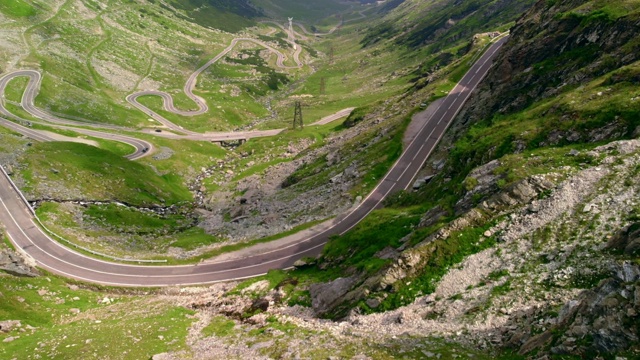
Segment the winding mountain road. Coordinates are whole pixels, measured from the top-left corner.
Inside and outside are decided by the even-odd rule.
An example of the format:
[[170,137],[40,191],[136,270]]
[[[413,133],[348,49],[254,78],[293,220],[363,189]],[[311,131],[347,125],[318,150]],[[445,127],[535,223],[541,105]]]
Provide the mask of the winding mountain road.
[[408,188],[418,172],[470,95],[488,71],[497,52],[507,38],[503,38],[491,45],[450,93],[432,109],[428,109],[423,113],[430,114],[411,142],[387,174],[369,196],[347,214],[336,219],[332,226],[309,237],[299,239],[295,243],[247,257],[227,261],[181,266],[142,266],[119,264],[91,258],[65,247],[53,240],[36,224],[33,213],[19,191],[4,170],[0,171],[0,220],[5,226],[7,235],[17,249],[33,259],[37,265],[53,273],[88,282],[119,286],[162,286],[200,284],[257,276],[275,268],[290,268],[298,258],[318,255],[330,236],[344,233],[352,228],[372,211],[380,207],[383,200],[390,193]]
[[[0,92],[3,96],[0,100],[0,114],[19,121],[23,123],[32,123],[32,121],[18,117],[5,108],[4,92],[8,83],[12,80],[18,77],[26,77],[29,79],[25,91],[21,100],[21,105],[28,113],[37,118],[53,124],[52,127],[71,131],[98,138],[121,142],[134,147],[134,152],[126,155],[126,159],[135,160],[144,157],[151,153],[153,149],[153,145],[147,141],[128,136],[88,129],[84,127],[90,127],[114,130],[124,130],[125,128],[113,125],[76,121],[60,118],[45,112],[35,107],[34,102],[35,97],[38,93],[41,80],[41,74],[33,70],[22,70],[7,74],[0,79]],[[50,136],[45,133],[13,122],[3,117],[0,117],[0,125],[22,134],[37,141],[58,141],[57,139]]]
[[[160,136],[193,140],[210,141],[215,141],[252,138],[256,137],[271,136],[278,133],[273,130],[248,132],[224,132],[203,134],[188,130],[175,124],[139,102],[138,98],[142,96],[158,96],[162,98],[164,110],[183,116],[195,116],[207,113],[209,108],[205,100],[193,92],[196,86],[198,77],[209,67],[217,62],[235,48],[239,42],[250,42],[262,46],[276,55],[276,66],[285,69],[295,69],[302,68],[303,64],[300,58],[302,47],[296,45],[294,41],[289,41],[294,49],[293,56],[296,66],[290,66],[284,65],[288,58],[285,54],[265,42],[250,38],[234,38],[229,45],[217,55],[192,73],[185,83],[184,92],[197,106],[198,110],[184,111],[175,107],[172,96],[168,93],[156,90],[141,91],[127,96],[126,99],[129,103],[167,128],[177,133],[187,135],[180,137],[174,134],[155,134]],[[4,94],[8,83],[12,80],[19,77],[25,77],[29,80],[21,101],[21,106],[30,114],[36,118],[53,124],[80,127],[90,127],[117,130],[133,130],[118,126],[85,121],[75,121],[58,117],[37,108],[34,103],[35,98],[39,91],[42,75],[37,70],[19,70],[7,74],[0,78],[0,94]],[[134,141],[129,137],[104,133],[104,138],[124,142],[138,148],[136,144],[140,140]],[[5,106],[4,96],[0,100],[0,114],[24,122],[30,122],[13,115]],[[43,140],[43,135],[36,135],[37,131],[26,131],[23,127],[18,131],[39,141],[53,141],[51,139]],[[146,149],[140,154],[150,154],[151,145],[147,143],[140,150]],[[139,154],[132,154],[127,157],[140,158]],[[94,137],[100,133],[92,131]],[[6,121],[0,124],[7,124]]]
[[35,117],[54,124],[62,125],[90,127],[117,130],[125,130],[126,128],[114,125],[104,124],[92,122],[83,122],[60,118],[39,109],[34,104],[35,98],[39,91],[42,79],[42,75],[37,70],[20,70],[6,74],[0,78],[0,94],[2,94],[2,98],[0,102],[0,113],[5,116],[12,118],[18,118],[19,120],[28,121],[24,119],[20,119],[9,111],[5,106],[4,93],[9,82],[16,78],[23,77],[28,77],[28,82],[21,100],[21,106],[30,114]]
[[[86,127],[117,131],[125,130],[131,132],[138,132],[171,139],[179,140],[210,141],[214,142],[236,140],[246,140],[252,138],[274,136],[285,130],[282,129],[199,133],[186,130],[140,104],[139,109],[143,111],[179,134],[168,132],[157,132],[153,129],[143,130],[135,130],[117,126],[86,121],[77,121],[61,118],[50,114],[35,107],[34,102],[39,90],[42,75],[36,70],[21,70],[7,74],[0,78],[0,94],[4,94],[7,84],[12,80],[19,77],[28,77],[28,82],[20,104],[29,114],[43,122],[28,120],[11,113],[5,106],[5,99],[0,96],[0,115],[16,120],[22,123],[37,123],[61,129],[70,130],[90,136],[125,143],[135,148],[135,152],[125,156],[133,160],[149,155],[153,149],[153,145],[149,142],[132,137],[119,134],[88,129]],[[0,125],[13,130],[37,141],[58,141],[58,140],[40,131],[14,123],[0,116]],[[347,108],[326,117],[310,125],[321,125],[348,115],[353,108]],[[165,101],[172,104],[172,99],[170,95],[158,91],[156,95],[162,96]],[[189,78],[196,79],[197,75]],[[139,92],[137,96],[143,96]],[[137,102],[133,101],[136,106]]]
[[177,109],[174,105],[172,96],[165,92],[154,90],[141,91],[127,96],[126,99],[132,105],[161,123],[168,128],[174,131],[191,135],[197,135],[198,133],[186,130],[179,126],[174,124],[168,120],[139,102],[138,97],[153,95],[162,97],[164,110],[183,116],[196,116],[208,112],[209,108],[204,99],[198,96],[193,93],[197,83],[197,78],[209,67],[231,52],[239,42],[250,42],[262,46],[277,56],[276,65],[281,68],[288,69],[294,69],[301,68],[303,65],[299,58],[302,48],[294,45],[295,49],[293,56],[296,66],[287,66],[283,63],[288,59],[286,55],[268,44],[262,41],[250,38],[234,38],[230,45],[213,58],[196,70],[188,79],[184,87],[184,93],[192,100],[196,103],[199,109],[187,111]]

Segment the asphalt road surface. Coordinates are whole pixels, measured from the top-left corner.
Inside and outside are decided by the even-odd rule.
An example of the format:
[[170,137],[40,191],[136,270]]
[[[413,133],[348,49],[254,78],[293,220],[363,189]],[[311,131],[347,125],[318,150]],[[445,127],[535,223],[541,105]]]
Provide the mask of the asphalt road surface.
[[318,255],[329,236],[348,231],[373,210],[379,207],[384,198],[390,193],[408,188],[416,175],[474,89],[490,68],[494,57],[500,47],[507,39],[504,38],[491,45],[447,97],[438,103],[436,110],[431,109],[432,115],[381,182],[361,204],[326,230],[296,243],[249,257],[221,262],[182,266],[141,266],[112,263],[88,257],[65,247],[53,240],[38,227],[33,216],[23,198],[4,171],[0,172],[0,220],[5,226],[7,235],[19,251],[23,251],[41,267],[54,273],[83,281],[118,286],[161,286],[199,284],[257,276],[275,268],[289,268],[299,258]]

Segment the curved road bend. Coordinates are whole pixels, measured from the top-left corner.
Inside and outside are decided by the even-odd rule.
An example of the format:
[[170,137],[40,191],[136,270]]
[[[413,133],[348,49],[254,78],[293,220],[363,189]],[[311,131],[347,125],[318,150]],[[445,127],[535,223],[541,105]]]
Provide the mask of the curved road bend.
[[[24,70],[10,73],[0,79],[0,94],[4,94],[6,86],[11,79],[18,77],[25,76],[29,78],[26,90],[23,95],[21,103],[24,109],[35,117],[54,123],[53,127],[69,130],[91,136],[99,138],[121,142],[134,147],[134,152],[125,156],[127,159],[134,160],[141,158],[150,154],[153,149],[153,145],[147,141],[123,135],[110,133],[71,126],[89,126],[101,128],[116,129],[125,129],[123,127],[80,122],[58,118],[42,111],[38,109],[34,106],[34,99],[37,93],[41,79],[40,73],[33,70]],[[44,142],[49,141],[58,141],[58,140],[40,131],[14,123],[4,118],[0,118],[0,125],[22,134],[35,140]],[[26,123],[32,122],[18,117],[7,110],[4,106],[4,98],[0,103],[0,113],[4,115]]]
[[[152,144],[146,141],[135,138],[122,135],[77,128],[61,126],[55,126],[55,127],[85,134],[93,137],[122,142],[135,148],[134,152],[125,156],[130,160],[135,160],[141,158],[150,154],[153,148]],[[17,124],[4,118],[0,117],[0,125],[23,135],[37,141],[44,142],[55,141],[59,141],[59,140],[48,135],[47,133]]]
[[7,128],[23,135],[37,141],[44,142],[53,141],[57,140],[45,134],[38,131],[15,123],[11,121],[4,118],[0,117],[0,126]]
[[0,78],[0,93],[2,96],[0,103],[0,113],[8,117],[26,121],[17,117],[7,110],[4,105],[4,95],[6,87],[11,80],[20,77],[28,77],[28,82],[22,97],[21,102],[22,107],[30,114],[35,117],[54,124],[73,126],[81,126],[119,130],[126,130],[126,128],[120,126],[90,122],[75,121],[56,117],[37,108],[34,103],[36,95],[38,94],[42,78],[42,75],[37,70],[20,70],[6,74]]
[[144,140],[128,136],[85,129],[66,127],[61,127],[61,128],[70,130],[90,136],[103,139],[121,142],[134,147],[135,151],[132,153],[125,156],[128,160],[136,160],[151,154],[154,148],[152,144]]
[[447,97],[438,103],[438,107],[381,182],[362,203],[327,230],[291,245],[245,258],[222,262],[183,266],[139,266],[111,263],[87,257],[63,246],[48,237],[34,222],[32,215],[4,172],[0,176],[0,220],[5,226],[6,232],[13,243],[34,259],[40,267],[64,276],[89,282],[120,286],[161,286],[198,284],[257,276],[266,273],[269,269],[291,267],[297,258],[319,254],[328,237],[348,231],[373,210],[379,207],[382,201],[389,193],[407,188],[469,96],[492,65],[492,60],[500,47],[507,39],[503,38],[490,47],[480,58]]

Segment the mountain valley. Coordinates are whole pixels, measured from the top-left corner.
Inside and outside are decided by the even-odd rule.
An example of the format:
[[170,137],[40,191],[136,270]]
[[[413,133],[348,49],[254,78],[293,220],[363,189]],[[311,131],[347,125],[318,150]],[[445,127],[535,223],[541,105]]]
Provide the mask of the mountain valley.
[[[640,2],[636,0],[416,0],[299,2],[288,0],[12,0],[0,5],[0,160],[6,172],[34,210],[35,227],[80,255],[133,268],[148,266],[150,280],[155,265],[178,276],[236,262],[242,264],[235,276],[169,283],[149,282],[147,287],[120,286],[115,282],[68,277],[38,260],[33,248],[18,246],[11,225],[4,223],[0,260],[0,358],[209,359],[395,359],[582,359],[632,359],[640,356],[640,174]],[[379,193],[390,182],[414,143],[434,143],[428,157],[417,159],[416,173],[404,190]],[[313,251],[306,246],[381,196],[357,223],[324,239]],[[298,249],[267,272],[246,275],[259,259],[285,249]],[[452,112],[451,125],[433,119],[444,110]],[[27,74],[29,70],[42,76],[34,89]],[[9,217],[11,201],[0,194]]]

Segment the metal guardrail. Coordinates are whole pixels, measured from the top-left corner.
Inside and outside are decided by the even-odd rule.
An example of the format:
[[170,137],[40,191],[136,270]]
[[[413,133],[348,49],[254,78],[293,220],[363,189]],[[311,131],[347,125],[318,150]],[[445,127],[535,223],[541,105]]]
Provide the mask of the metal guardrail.
[[126,262],[149,263],[166,263],[168,260],[152,260],[138,259],[122,258],[116,257],[95,251],[74,243],[57,234],[51,230],[40,220],[35,211],[21,191],[13,181],[4,168],[4,166],[0,166],[0,169],[2,173],[8,180],[13,188],[18,194],[21,199],[26,205],[29,211],[40,227],[50,235],[69,245],[86,252],[116,261]]

